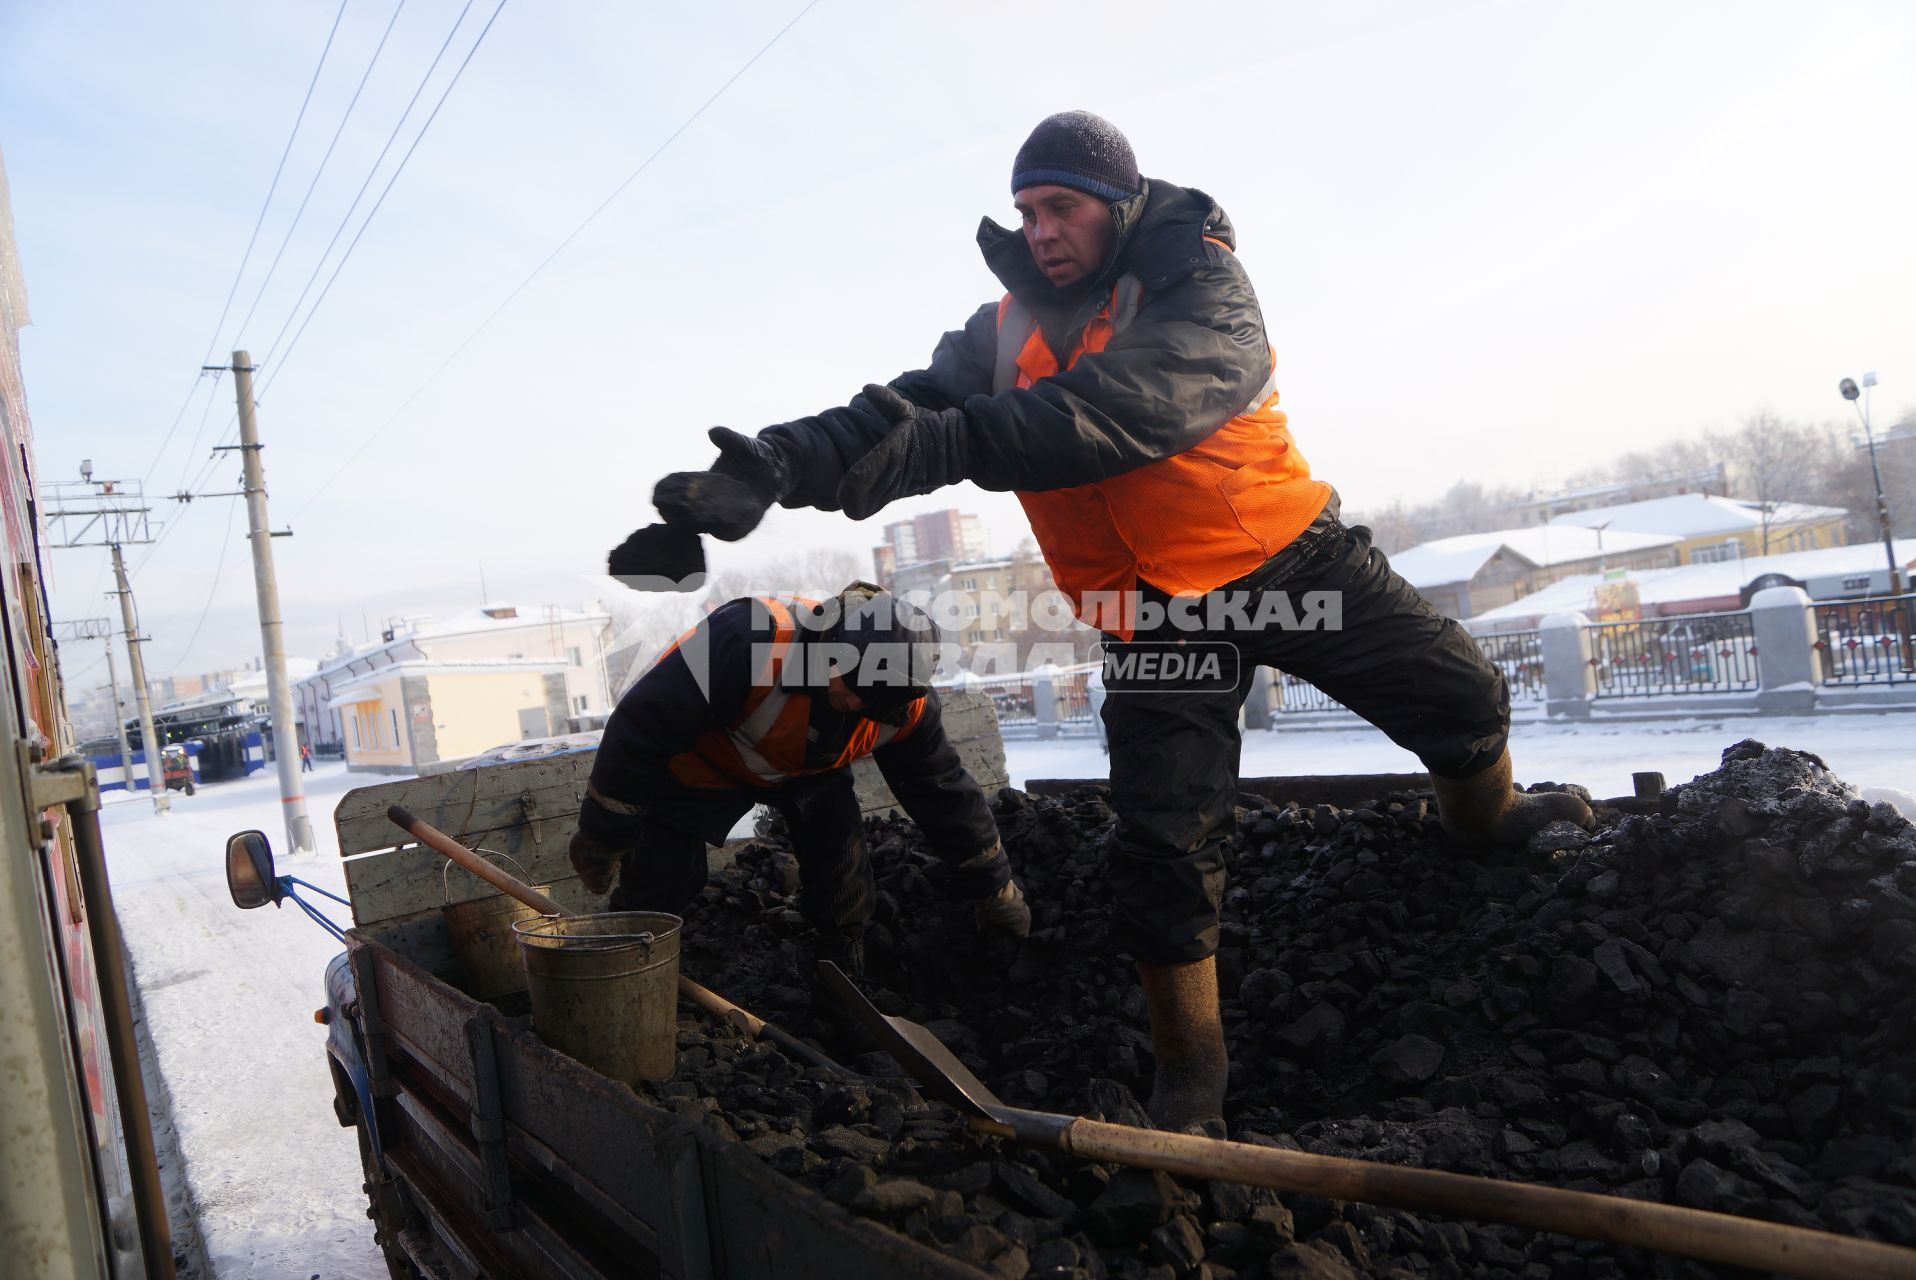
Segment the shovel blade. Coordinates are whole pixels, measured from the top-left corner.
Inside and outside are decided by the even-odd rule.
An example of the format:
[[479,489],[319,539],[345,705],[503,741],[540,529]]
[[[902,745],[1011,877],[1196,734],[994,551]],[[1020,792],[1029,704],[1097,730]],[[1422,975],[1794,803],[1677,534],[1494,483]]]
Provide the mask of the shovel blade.
[[835,964],[822,960],[818,965],[818,973],[884,1051],[891,1055],[929,1096],[953,1106],[965,1114],[998,1120],[1010,1109],[930,1031],[912,1020],[884,1015]]

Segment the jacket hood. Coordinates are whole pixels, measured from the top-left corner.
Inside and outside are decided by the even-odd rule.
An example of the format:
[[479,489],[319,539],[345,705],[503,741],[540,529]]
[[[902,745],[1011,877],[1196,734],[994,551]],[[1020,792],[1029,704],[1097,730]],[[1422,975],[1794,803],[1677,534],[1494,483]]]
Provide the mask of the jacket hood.
[[1006,229],[988,217],[982,219],[976,238],[988,267],[1010,293],[1038,319],[1050,339],[1083,327],[1115,280],[1126,272],[1137,276],[1148,289],[1157,289],[1193,270],[1205,260],[1204,240],[1209,236],[1235,249],[1235,233],[1226,214],[1207,193],[1157,180],[1146,180],[1139,194],[1110,205],[1116,231],[1112,251],[1097,274],[1061,289],[1046,279],[1031,256],[1021,231]]

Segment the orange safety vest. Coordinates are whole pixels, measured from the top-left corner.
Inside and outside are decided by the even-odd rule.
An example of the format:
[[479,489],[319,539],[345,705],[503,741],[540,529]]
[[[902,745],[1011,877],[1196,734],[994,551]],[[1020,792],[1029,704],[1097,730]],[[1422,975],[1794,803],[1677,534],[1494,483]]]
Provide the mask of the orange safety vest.
[[[742,710],[725,729],[704,731],[689,750],[673,756],[667,764],[673,776],[683,786],[705,789],[768,788],[792,778],[835,771],[912,732],[923,716],[926,699],[913,701],[905,724],[887,725],[857,718],[842,751],[829,763],[806,765],[806,754],[813,693],[780,685],[779,676],[795,645],[796,629],[788,602],[770,597],[759,598],[774,620],[775,635],[766,668],[756,673]],[[697,627],[678,639],[666,654],[685,644],[699,632]],[[815,607],[815,601],[793,598],[789,603]]]
[[[1332,494],[1329,484],[1313,480],[1278,404],[1274,374],[1240,412],[1191,449],[1107,479],[1065,489],[1017,493],[1054,579],[1081,619],[1102,631],[1129,639],[1131,618],[1116,606],[1144,581],[1173,595],[1199,595],[1250,573],[1302,533],[1321,512]],[[1111,298],[1088,323],[1062,367],[1032,314],[1008,294],[1000,303],[994,393],[1028,386],[1075,364],[1083,355],[1102,351],[1135,315],[1143,294],[1142,282],[1127,273],[1114,284]]]

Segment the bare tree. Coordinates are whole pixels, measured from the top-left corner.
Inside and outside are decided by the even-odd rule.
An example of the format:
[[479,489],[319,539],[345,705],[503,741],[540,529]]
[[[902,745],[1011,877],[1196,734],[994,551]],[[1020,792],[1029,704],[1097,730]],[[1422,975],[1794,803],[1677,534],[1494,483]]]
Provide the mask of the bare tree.
[[1746,417],[1737,429],[1714,438],[1731,475],[1734,496],[1756,503],[1761,511],[1759,554],[1769,554],[1772,522],[1777,505],[1788,502],[1814,501],[1824,486],[1818,483],[1827,453],[1827,436],[1808,424],[1785,422],[1767,408]]

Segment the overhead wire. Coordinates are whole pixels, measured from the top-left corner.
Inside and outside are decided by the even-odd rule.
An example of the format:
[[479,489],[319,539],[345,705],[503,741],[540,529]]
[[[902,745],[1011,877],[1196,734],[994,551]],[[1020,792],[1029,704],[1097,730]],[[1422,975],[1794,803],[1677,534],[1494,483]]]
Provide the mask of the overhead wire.
[[821,1],[810,0],[665,139],[524,278],[379,426],[374,429],[293,514],[294,519],[303,514],[445,371],[577,237],[634,183],[662,154]]
[[[323,268],[327,257],[350,221],[360,201],[376,176],[380,167],[403,128],[445,54],[450,47],[467,14],[471,10],[474,0],[467,0],[465,4],[420,81],[406,107],[401,114],[379,155],[375,160],[345,216],[341,221],[327,247],[322,253],[319,260],[274,341],[275,347],[291,324],[312,285]],[[213,451],[190,483],[184,481],[185,472],[191,469],[192,463],[190,448],[182,474],[181,493],[190,494],[204,486],[208,479],[221,461],[220,450],[231,443],[236,436],[238,421],[236,409],[220,437],[216,440]],[[146,566],[158,551],[161,544],[183,523],[180,518],[168,523],[157,538],[146,549],[131,571],[136,574]],[[219,371],[213,371],[216,387]],[[209,397],[208,408],[209,413],[213,397]],[[443,104],[445,97],[443,93],[438,103]],[[494,20],[498,15],[498,9],[494,9]],[[503,8],[505,0],[501,0],[499,8]],[[485,34],[483,30],[479,38],[483,40]],[[467,62],[471,59],[470,50],[467,55]],[[417,146],[418,138],[415,138],[413,146]],[[204,414],[200,430],[204,428]],[[490,20],[486,26],[489,31],[491,24]],[[437,104],[434,109],[435,115],[438,109]],[[366,220],[370,223],[371,213]],[[264,364],[264,357],[258,363]],[[474,52],[478,48],[475,41]],[[211,347],[207,359],[211,357]],[[451,85],[446,89],[449,94]],[[362,224],[361,235],[365,228]],[[194,441],[197,443],[198,432]],[[412,154],[409,148],[408,157]],[[461,72],[465,68],[462,63]],[[270,356],[272,348],[268,349]]]
[[[320,56],[282,153],[232,284],[200,364],[204,366],[212,356],[267,213],[332,46],[349,0],[341,0]],[[204,372],[196,370],[194,383],[143,476],[143,483],[157,467],[186,412]]]
[[231,345],[237,347],[258,308],[326,168],[389,39],[407,0],[399,0],[384,30],[333,134],[269,267],[247,312],[237,328]]
[[200,635],[222,580],[224,565],[231,543],[231,536],[234,516],[240,504],[235,502],[229,505],[226,529],[222,536],[220,553],[213,572],[213,580],[192,632],[178,659],[161,674],[169,675],[180,667],[190,655]]
[[277,334],[261,359],[262,364],[270,359],[298,314],[309,293],[375,177],[460,28],[475,0],[466,0],[465,4],[415,89],[406,107],[401,113],[379,154],[374,161],[353,200],[339,222]]
[[262,398],[286,365],[311,321],[325,301],[333,285],[411,158],[508,1],[500,0],[493,13],[470,48],[376,200],[372,208],[335,266],[332,273],[283,352],[279,354],[261,388]]

